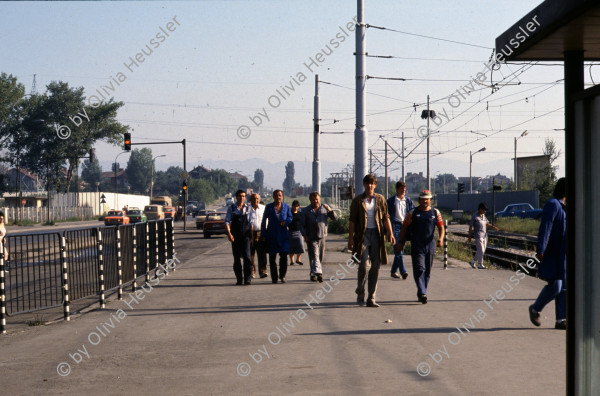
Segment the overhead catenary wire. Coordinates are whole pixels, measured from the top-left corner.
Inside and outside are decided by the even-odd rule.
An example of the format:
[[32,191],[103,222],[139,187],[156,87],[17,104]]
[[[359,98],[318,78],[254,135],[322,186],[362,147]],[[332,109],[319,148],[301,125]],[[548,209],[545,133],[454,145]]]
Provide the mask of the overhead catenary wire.
[[481,48],[486,49],[492,49],[494,48],[479,45],[452,40],[431,36],[407,32],[389,28],[367,24],[366,25],[367,28],[373,28],[381,30],[385,30],[397,33],[414,36],[424,38],[440,41],[463,45],[468,46]]

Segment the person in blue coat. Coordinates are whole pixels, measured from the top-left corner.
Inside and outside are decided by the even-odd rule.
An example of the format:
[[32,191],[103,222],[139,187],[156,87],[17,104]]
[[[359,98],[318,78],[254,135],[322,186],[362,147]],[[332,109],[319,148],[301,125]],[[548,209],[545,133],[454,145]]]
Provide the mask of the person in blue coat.
[[[287,263],[287,258],[290,248],[288,228],[293,219],[291,209],[287,204],[283,202],[283,194],[281,190],[275,190],[273,193],[274,202],[266,205],[261,226],[261,237],[266,240],[269,256],[270,270],[272,283],[277,283],[279,278],[282,283],[286,283]],[[276,260],[277,253],[279,256],[279,274],[277,269]]]
[[[387,201],[388,211],[395,240],[398,241],[399,236],[406,214],[412,211],[415,207],[415,205],[411,199],[411,198],[405,195],[406,189],[406,184],[402,181],[398,181],[396,184],[396,194],[390,197]],[[408,275],[403,262],[403,250],[399,251],[394,251],[395,256],[391,270],[391,277],[406,279]],[[397,274],[399,270],[400,275]]]
[[529,308],[530,321],[536,326],[541,326],[540,313],[544,307],[554,299],[555,301],[556,329],[566,329],[566,210],[566,182],[564,177],[557,181],[552,198],[546,202],[544,206],[538,236],[536,257],[539,261],[538,268],[538,277],[548,283],[541,291],[537,299]]

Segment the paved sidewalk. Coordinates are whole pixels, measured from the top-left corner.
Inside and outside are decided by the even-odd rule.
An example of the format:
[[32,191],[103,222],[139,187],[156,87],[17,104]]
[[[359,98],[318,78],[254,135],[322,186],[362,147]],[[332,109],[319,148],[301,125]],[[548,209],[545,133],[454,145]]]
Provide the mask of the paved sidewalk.
[[[542,315],[543,327],[535,328],[529,321],[527,310],[544,283],[532,278],[519,279],[514,272],[503,270],[473,270],[468,264],[452,261],[446,271],[438,261],[433,271],[426,305],[416,302],[416,288],[411,276],[406,281],[389,278],[390,265],[381,269],[377,299],[381,308],[358,307],[355,300],[356,271],[345,264],[350,255],[340,252],[346,243],[334,236],[328,241],[324,274],[328,281],[320,284],[309,282],[309,265],[289,267],[286,284],[271,284],[270,278],[255,279],[252,286],[234,286],[230,245],[223,238],[201,239],[201,234],[191,233],[175,241],[180,262],[175,271],[135,300],[126,293],[124,301],[111,300],[104,311],[97,309],[64,322],[12,332],[0,337],[0,388],[3,394],[180,394],[184,395],[217,394],[321,394],[325,395],[368,394],[494,395],[525,394],[565,395],[565,331],[554,330],[554,305],[548,306]],[[70,366],[70,375],[60,376],[56,368],[62,361]]]

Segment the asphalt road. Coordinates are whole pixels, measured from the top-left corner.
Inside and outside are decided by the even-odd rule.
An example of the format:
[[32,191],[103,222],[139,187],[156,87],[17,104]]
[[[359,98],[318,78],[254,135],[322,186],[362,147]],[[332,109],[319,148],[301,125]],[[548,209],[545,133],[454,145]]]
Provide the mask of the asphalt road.
[[356,270],[345,265],[350,255],[340,252],[346,242],[331,236],[328,243],[324,271],[327,283],[310,283],[308,265],[289,267],[286,284],[271,284],[270,278],[256,279],[251,286],[234,286],[230,246],[224,235],[202,240],[201,232],[192,229],[185,234],[176,233],[177,269],[135,299],[126,293],[123,302],[111,297],[105,310],[96,309],[74,317],[69,323],[61,321],[47,326],[18,329],[0,337],[0,388],[3,394],[120,394],[147,395],[296,394],[351,395],[374,394],[486,395],[529,394],[560,395],[565,393],[565,331],[553,330],[554,308],[551,304],[543,313],[543,327],[535,328],[529,321],[527,310],[544,283],[529,277],[511,283],[512,272],[504,270],[473,270],[465,263],[451,262],[447,271],[436,261],[428,293],[430,300],[426,306],[417,302],[414,281],[391,279],[388,267],[382,267],[377,298],[381,308],[358,307],[355,300]]

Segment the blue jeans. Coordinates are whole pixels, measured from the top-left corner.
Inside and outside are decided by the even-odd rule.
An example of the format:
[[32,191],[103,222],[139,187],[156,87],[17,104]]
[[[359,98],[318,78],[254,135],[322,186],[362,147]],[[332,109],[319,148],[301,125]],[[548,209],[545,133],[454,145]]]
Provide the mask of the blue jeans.
[[541,291],[532,308],[537,312],[541,312],[546,305],[554,299],[555,301],[555,310],[556,320],[559,321],[566,319],[566,283],[564,280],[559,279],[551,281],[547,281],[548,283]]
[[417,288],[417,296],[419,297],[427,294],[427,287],[430,279],[430,275],[434,257],[435,247],[432,252],[430,249],[422,250],[423,249],[415,250],[411,245],[411,253],[413,268],[413,275]]
[[[394,250],[395,257],[394,258],[393,264],[391,268],[391,274],[395,273],[399,270],[402,275],[407,273],[403,261],[403,251],[399,252]],[[392,220],[393,234],[397,242],[402,227],[402,223],[399,223]]]

